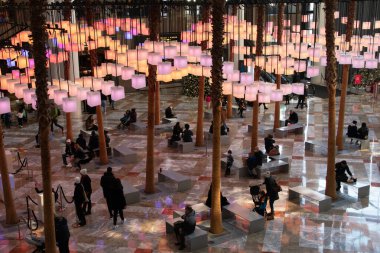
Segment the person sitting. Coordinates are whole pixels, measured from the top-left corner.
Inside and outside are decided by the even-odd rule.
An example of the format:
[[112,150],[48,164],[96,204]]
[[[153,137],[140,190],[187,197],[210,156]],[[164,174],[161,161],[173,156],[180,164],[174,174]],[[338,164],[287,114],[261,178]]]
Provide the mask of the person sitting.
[[77,168],[81,169],[81,164],[85,164],[91,161],[91,157],[87,158],[85,153],[83,149],[78,145],[80,144],[75,143],[74,146],[73,153],[73,157],[72,161]]
[[185,124],[185,129],[182,134],[183,143],[184,142],[192,142],[192,140],[193,132],[188,128],[190,128],[189,124]]
[[108,134],[108,131],[104,130],[104,134],[105,138],[106,148],[107,148],[111,147],[109,146],[110,142],[110,138]]
[[[352,124],[349,125],[347,129],[347,134],[345,134],[349,137],[353,138],[357,138],[357,134],[358,130],[357,129],[357,121],[354,120],[352,123]],[[351,138],[351,142],[352,144],[352,140]]]
[[221,135],[228,135],[228,130],[225,124],[222,123],[221,126]]
[[249,176],[254,177],[258,177],[260,173],[260,169],[262,165],[263,161],[264,154],[263,153],[258,147],[255,147],[253,153],[250,153],[248,158],[247,161],[248,172]]
[[269,134],[268,135],[268,136],[264,138],[265,145],[265,149],[267,154],[272,156],[277,155],[279,155],[279,152],[277,144],[276,146],[274,145],[275,141],[273,138],[273,135]]
[[176,141],[180,141],[181,139],[181,137],[180,136],[183,131],[180,125],[180,122],[176,122],[175,126],[173,127],[173,131],[170,141],[170,145],[171,145]]
[[179,250],[183,250],[185,247],[185,236],[190,234],[194,232],[196,224],[195,213],[195,212],[190,205],[186,205],[185,210],[185,214],[180,217],[184,220],[182,221],[178,221],[174,223],[174,230],[176,237],[177,241],[176,245],[180,245]]
[[367,127],[365,122],[364,121],[359,129],[358,128],[357,134],[357,138],[365,140],[368,138],[369,131],[368,127]]
[[68,167],[72,167],[72,164],[69,162],[67,162],[67,157],[69,157],[69,159],[72,155],[73,157],[73,145],[70,139],[67,139],[66,142],[65,150],[63,154],[62,153],[62,158],[64,166]]
[[88,150],[91,152],[91,156],[93,156],[95,151],[97,151],[99,148],[99,138],[95,131],[92,131],[90,138],[89,137]]
[[298,114],[292,110],[291,109],[289,113],[289,117],[286,121],[285,119],[285,126],[288,126],[288,124],[294,124],[298,123]]
[[132,123],[136,122],[137,120],[137,116],[136,109],[134,108],[132,108],[130,114],[129,120],[126,122],[126,126],[128,126]]
[[211,124],[209,129],[209,133],[212,134],[213,134],[213,121],[211,121]]
[[[356,182],[357,179],[354,177],[353,176],[345,160],[342,160],[342,161],[335,164],[336,182],[337,186],[336,187],[336,191],[339,191],[341,187],[341,182],[350,182],[348,183]],[[350,177],[349,179],[346,174],[346,172]]]
[[93,119],[93,115],[89,115],[85,122],[86,131],[91,131],[95,130],[96,131],[98,130],[98,126],[95,124],[95,120]]
[[[208,195],[207,199],[205,203],[205,205],[211,208],[212,204],[212,184],[211,182],[210,187],[208,193]],[[230,204],[227,199],[227,198],[222,195],[222,192],[220,192],[220,195],[221,207],[225,206]]]
[[86,150],[84,149],[87,149],[87,145],[86,140],[83,135],[84,134],[79,134],[77,140],[76,138],[76,142],[82,149]]
[[174,107],[170,106],[166,108],[165,111],[165,117],[168,118],[175,118],[175,115],[173,113],[173,108]]
[[128,122],[130,118],[131,112],[130,110],[126,110],[126,112],[125,112],[123,117],[120,120],[120,124],[116,127],[119,129],[125,127],[123,126],[127,126],[127,122]]

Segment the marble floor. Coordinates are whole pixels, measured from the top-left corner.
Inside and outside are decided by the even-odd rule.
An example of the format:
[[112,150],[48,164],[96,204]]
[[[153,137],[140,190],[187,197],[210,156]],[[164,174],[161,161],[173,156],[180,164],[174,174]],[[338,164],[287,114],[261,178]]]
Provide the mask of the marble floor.
[[[310,201],[288,202],[288,187],[303,185],[322,192],[325,186],[326,168],[326,156],[318,152],[314,153],[304,150],[304,140],[327,140],[327,100],[312,97],[308,101],[308,108],[296,109],[301,122],[306,125],[304,135],[289,134],[287,138],[276,139],[276,143],[280,145],[280,152],[292,159],[289,173],[274,175],[283,188],[279,200],[275,202],[275,220],[266,221],[265,230],[248,235],[235,227],[234,221],[223,220],[224,234],[217,236],[209,234],[209,246],[197,252],[376,252],[380,252],[380,175],[378,165],[380,161],[380,147],[377,137],[380,133],[380,105],[368,95],[350,95],[347,101],[345,120],[347,124],[353,120],[368,122],[370,130],[370,150],[359,151],[354,145],[346,144],[345,150],[337,154],[336,160],[346,159],[353,173],[361,180],[367,181],[371,185],[369,197],[357,199],[352,192],[341,192],[328,212],[318,213]],[[171,133],[157,133],[155,139],[155,169],[162,168],[179,172],[190,177],[192,181],[192,188],[185,192],[176,192],[175,186],[169,183],[156,184],[156,194],[144,195],[146,138],[143,132],[137,131],[115,129],[124,110],[135,107],[138,113],[138,120],[147,121],[147,99],[143,93],[128,94],[126,99],[116,103],[116,110],[107,109],[104,118],[105,127],[110,130],[111,146],[116,146],[122,142],[138,154],[138,161],[134,163],[123,163],[114,158],[109,159],[115,175],[141,190],[141,202],[127,206],[123,213],[127,221],[114,230],[107,214],[105,201],[99,183],[106,166],[87,165],[93,188],[92,200],[94,204],[92,215],[87,216],[87,225],[80,228],[70,228],[71,235],[70,244],[70,252],[177,252],[174,236],[165,234],[165,219],[171,219],[174,210],[184,209],[185,204],[195,204],[205,201],[211,180],[211,161],[212,147],[210,142],[206,147],[196,148],[194,152],[183,154],[174,149],[167,147],[167,137]],[[29,167],[33,174],[24,170],[15,176],[16,188],[15,198],[18,214],[24,221],[27,217],[25,196],[29,195],[35,201],[37,196],[34,190],[34,182],[41,182],[39,150],[34,147],[34,136],[37,131],[34,115],[29,115],[29,123],[22,129],[14,127],[5,130],[4,138],[7,149],[19,149],[22,157],[28,157]],[[76,170],[62,167],[61,154],[65,139],[58,130],[51,137],[52,169],[52,178],[54,187],[61,185],[69,199],[73,195],[74,179],[80,173]],[[30,233],[24,222],[15,227],[4,226],[4,205],[0,201],[0,252],[33,252],[34,248],[22,239]],[[221,147],[224,154],[230,148],[237,160],[250,148],[250,136],[247,132],[247,125],[250,124],[252,111],[248,110],[244,119],[238,118],[228,120],[230,145]],[[249,185],[259,184],[262,180],[240,179],[234,170],[231,177],[222,177],[222,191],[230,202],[236,202],[247,208],[252,208],[253,204],[249,193]],[[196,99],[175,95],[161,95],[162,110],[171,103],[181,122],[188,123],[195,129],[197,104]],[[273,122],[274,106],[269,104],[269,110],[260,109],[260,125],[271,126]],[[70,226],[76,222],[73,204],[66,203],[62,214],[68,219]],[[83,120],[88,115],[76,114],[72,116],[75,136],[83,126]],[[281,118],[285,118],[288,110],[294,108],[295,100],[290,106],[281,105]],[[209,129],[210,121],[205,119],[204,130]],[[263,150],[263,135],[260,135],[259,144]],[[38,207],[32,206],[39,218]],[[64,124],[64,117],[60,116],[59,123]],[[208,227],[206,220],[201,227]],[[17,162],[11,170],[15,171]]]

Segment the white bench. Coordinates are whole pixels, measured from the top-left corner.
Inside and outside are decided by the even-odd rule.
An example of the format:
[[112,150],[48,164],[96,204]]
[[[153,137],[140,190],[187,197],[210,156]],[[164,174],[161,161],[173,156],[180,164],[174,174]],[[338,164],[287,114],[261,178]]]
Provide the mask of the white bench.
[[113,148],[113,153],[114,157],[119,159],[120,160],[125,163],[133,163],[138,161],[138,157],[136,152],[127,147],[127,144],[123,144],[123,143]]
[[[221,135],[220,138],[220,142],[222,146],[226,146],[230,145],[230,140],[228,135]],[[209,143],[212,143],[213,134],[209,132],[205,131],[204,134],[204,138],[210,141]]]
[[357,142],[361,143],[359,144],[360,150],[362,150],[369,149],[370,145],[369,144],[369,139],[364,139],[354,138],[346,136],[345,139],[346,141],[351,142],[352,139],[354,145]]
[[163,117],[162,120],[162,124],[168,124],[172,123],[174,124],[179,121],[178,118],[169,118]]
[[190,177],[186,176],[183,175],[173,171],[169,171],[165,170],[158,173],[158,182],[173,181],[178,184],[178,191],[183,192],[181,191],[185,191],[191,188],[191,182]]
[[302,196],[310,200],[318,206],[320,212],[328,211],[331,207],[331,204],[332,200],[330,197],[311,189],[304,186],[296,186],[298,187],[289,188],[288,193],[288,200],[297,199],[301,196]]
[[[205,231],[196,226],[194,232],[190,234],[185,236],[185,243],[187,248],[191,251],[197,250],[208,246],[208,233]],[[174,219],[166,221],[166,233],[169,234],[174,232],[174,224],[176,221],[180,221],[183,219],[179,218]]]
[[281,127],[276,129],[275,133],[275,137],[282,138],[280,137],[285,137],[287,136],[289,132],[294,132],[296,134],[302,134],[304,129],[304,126],[300,124],[293,124],[293,125]]
[[343,185],[343,190],[349,190],[346,188],[353,188],[357,193],[357,197],[360,198],[369,196],[370,188],[370,186],[368,182],[362,182],[356,181],[358,182],[352,183],[341,182],[342,187]]
[[[327,155],[328,151],[328,144],[326,140],[326,142],[318,141],[312,140],[314,141],[309,140],[307,141],[305,141],[305,150],[313,152],[316,152],[318,147],[320,150],[321,154]],[[337,148],[336,146],[335,151],[337,154]]]
[[145,130],[147,128],[147,124],[143,122],[139,121],[137,121],[135,122],[130,124],[130,129],[135,131],[138,130]]
[[[247,208],[243,207],[236,203],[232,203],[223,207],[223,210],[225,210],[229,216],[231,214],[235,217],[236,221],[242,220],[247,221],[244,223],[240,222],[237,222],[238,227],[245,231],[249,232],[247,233],[252,233],[260,231],[264,229],[265,223],[264,217],[251,210]],[[246,223],[247,222],[248,222],[248,226]]]
[[188,142],[178,141],[178,149],[183,153],[188,153],[194,151],[195,147],[195,143],[193,142]]
[[[261,177],[261,174],[266,171],[275,172],[285,172],[285,173],[289,171],[289,165],[288,163],[281,160],[274,160],[265,163],[263,162],[261,167],[255,170],[258,174],[259,175],[256,176]],[[246,166],[239,168],[239,178],[244,177],[248,177],[248,167]]]
[[[200,220],[205,220],[209,219],[210,215],[210,208],[203,203],[197,203],[199,204],[192,205],[192,208],[195,212],[197,217],[200,217]],[[182,210],[175,210],[173,213],[173,218],[180,218],[185,212]]]
[[140,191],[131,185],[130,184],[128,181],[124,180],[122,180],[122,182],[123,190],[127,205],[136,203],[140,202]]

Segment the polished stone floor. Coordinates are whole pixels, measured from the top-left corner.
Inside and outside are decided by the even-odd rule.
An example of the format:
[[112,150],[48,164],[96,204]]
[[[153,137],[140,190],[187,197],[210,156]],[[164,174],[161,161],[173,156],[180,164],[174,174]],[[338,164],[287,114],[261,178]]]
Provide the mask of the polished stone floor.
[[[326,156],[319,152],[312,153],[304,150],[304,140],[318,140],[327,141],[327,100],[316,98],[309,98],[307,108],[296,110],[302,123],[306,125],[304,135],[290,134],[287,138],[276,139],[282,153],[291,159],[291,166],[288,174],[275,174],[276,178],[282,186],[283,190],[280,194],[280,200],[275,202],[276,218],[266,222],[265,230],[249,235],[236,228],[233,220],[222,220],[225,232],[218,236],[209,234],[209,247],[198,252],[380,252],[380,187],[380,177],[378,165],[380,161],[380,147],[377,137],[380,133],[380,105],[368,95],[350,95],[347,100],[346,113],[346,124],[354,120],[367,122],[370,128],[370,150],[359,151],[355,146],[347,143],[344,151],[337,154],[336,160],[346,159],[353,173],[361,180],[369,182],[371,186],[369,197],[357,199],[351,191],[339,193],[339,198],[333,202],[331,211],[318,213],[310,201],[288,202],[288,187],[303,185],[322,192],[325,186],[326,166]],[[135,107],[138,113],[138,120],[147,121],[147,103],[146,96],[141,93],[129,94],[124,101],[116,103],[116,111],[108,108],[104,116],[105,128],[110,129],[111,147],[124,142],[134,151],[138,153],[138,162],[125,164],[112,157],[111,162],[115,175],[141,190],[141,202],[128,206],[124,212],[126,222],[113,231],[108,215],[99,182],[106,166],[88,165],[88,169],[94,191],[92,197],[94,203],[92,215],[87,216],[87,225],[80,228],[70,228],[71,235],[70,246],[71,252],[177,252],[174,236],[165,234],[165,220],[172,218],[173,210],[182,209],[185,204],[194,204],[205,201],[211,178],[211,160],[212,148],[211,143],[188,154],[183,154],[174,149],[168,148],[166,138],[170,133],[157,134],[155,140],[155,167],[179,172],[190,177],[192,181],[192,189],[182,193],[176,192],[175,186],[169,183],[156,185],[156,194],[144,195],[146,138],[142,131],[117,130],[116,127],[125,109]],[[34,136],[37,130],[37,124],[33,122],[34,115],[30,115],[31,122],[21,129],[14,127],[5,130],[5,139],[6,149],[19,148],[23,157],[27,156],[33,176],[25,170],[15,176],[16,186],[15,200],[19,217],[26,218],[26,194],[36,201],[37,196],[34,190],[34,182],[41,182],[39,149],[34,148]],[[58,130],[51,136],[52,170],[52,180],[55,187],[61,184],[67,196],[73,196],[74,178],[80,174],[77,170],[62,167],[60,155],[64,146],[64,136]],[[4,205],[0,203],[0,252],[31,252],[35,249],[22,239],[29,233],[24,222],[18,227],[4,227]],[[249,149],[250,136],[247,132],[247,125],[251,123],[251,111],[247,111],[244,119],[238,118],[228,120],[230,145],[222,147],[223,153],[231,149],[236,160]],[[249,185],[259,184],[262,180],[240,179],[234,170],[233,175],[227,178],[222,177],[222,192],[232,202],[236,202],[251,209],[253,205],[249,192]],[[197,100],[177,95],[161,95],[162,110],[171,103],[181,122],[188,123],[195,129]],[[273,123],[274,105],[269,105],[269,110],[260,109],[260,123],[270,127]],[[76,222],[73,204],[65,204],[64,214],[71,225]],[[73,127],[75,134],[79,133],[86,115],[76,114],[73,118]],[[294,108],[296,100],[290,106],[281,105],[281,118],[285,118],[288,110]],[[210,120],[205,120],[204,129],[209,129]],[[263,135],[260,135],[259,146],[263,149]],[[200,224],[205,229],[209,225],[207,221]],[[60,116],[59,122],[64,124],[64,117]],[[32,206],[38,217],[38,207]],[[15,170],[17,162],[11,171]]]

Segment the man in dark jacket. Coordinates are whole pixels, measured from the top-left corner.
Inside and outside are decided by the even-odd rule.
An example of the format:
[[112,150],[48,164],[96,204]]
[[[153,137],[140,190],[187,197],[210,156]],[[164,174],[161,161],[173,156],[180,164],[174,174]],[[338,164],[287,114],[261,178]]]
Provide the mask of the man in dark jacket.
[[168,118],[175,118],[175,114],[174,116],[172,106],[170,106],[166,108],[165,111],[165,117]]
[[190,128],[189,124],[185,124],[185,129],[182,134],[183,143],[184,142],[192,142],[192,140],[193,132],[188,128]]
[[55,216],[55,228],[56,242],[60,253],[69,253],[69,242],[70,234],[66,218],[62,216]]
[[347,182],[349,179],[346,174],[347,173],[350,177],[352,181],[350,182],[356,182],[356,178],[354,178],[345,160],[342,160],[342,161],[335,164],[336,182],[337,186],[336,187],[336,191],[339,191],[341,187],[341,182]]
[[84,188],[82,184],[80,183],[80,179],[81,178],[77,177],[75,179],[75,186],[73,199],[74,201],[76,212],[77,217],[79,222],[73,227],[78,227],[86,225],[86,221],[84,212],[83,208],[85,201],[86,203],[86,198]]
[[266,188],[267,196],[269,197],[269,201],[271,212],[267,215],[273,217],[274,215],[274,202],[279,199],[278,189],[276,189],[277,187],[277,183],[273,177],[271,175],[269,171],[267,171],[265,175],[265,178],[263,184],[267,185],[266,186]]
[[180,245],[179,250],[183,250],[185,247],[185,236],[190,234],[194,232],[196,224],[195,213],[195,212],[190,205],[186,205],[185,210],[185,214],[180,217],[185,221],[175,223],[174,228],[175,233],[176,235],[177,241],[176,245]]
[[76,138],[76,142],[82,149],[86,150],[84,149],[87,149],[87,145],[86,140],[83,135],[84,134],[79,134],[77,140]]
[[120,217],[122,224],[124,223],[123,209],[125,209],[126,205],[126,200],[123,191],[123,187],[121,183],[120,179],[116,178],[113,180],[110,197],[110,202],[113,215],[113,223],[114,227],[112,228],[116,229],[117,227],[116,222],[117,224],[117,217],[119,213]]
[[357,134],[357,138],[362,139],[363,139],[363,140],[368,138],[369,131],[368,127],[367,127],[365,122],[362,122],[362,124],[360,128],[358,129]]
[[91,202],[92,189],[91,184],[91,180],[87,173],[87,169],[82,169],[80,170],[81,178],[81,184],[82,184],[86,195],[88,200],[88,202],[85,202],[83,208],[85,215],[87,215],[91,214],[92,203]]
[[289,117],[286,121],[285,119],[285,126],[287,126],[290,122],[290,124],[294,124],[298,123],[298,114],[292,110],[291,109],[289,113]]
[[114,181],[115,183],[115,178],[112,172],[112,168],[108,166],[107,170],[101,178],[101,179],[100,183],[103,190],[103,194],[106,200],[107,205],[110,216],[111,219],[113,216],[111,206],[111,202],[112,188]]

